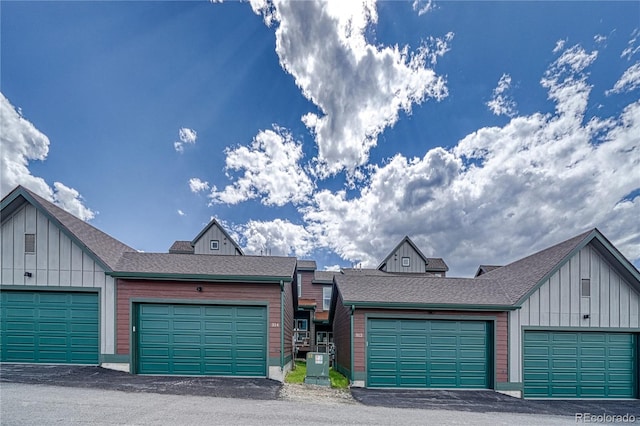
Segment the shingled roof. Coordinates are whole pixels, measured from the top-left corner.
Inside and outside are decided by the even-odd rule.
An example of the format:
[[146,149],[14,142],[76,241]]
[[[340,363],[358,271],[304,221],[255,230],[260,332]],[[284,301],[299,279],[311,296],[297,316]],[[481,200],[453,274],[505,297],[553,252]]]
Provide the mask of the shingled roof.
[[136,251],[132,248],[64,210],[56,205],[22,186],[18,186],[1,201],[1,208],[4,213],[20,206],[25,201],[30,203],[42,212],[79,246],[88,252],[90,256],[108,271],[113,270],[123,253]]
[[180,254],[193,254],[194,252],[194,248],[191,242],[192,241],[186,241],[176,240],[169,249],[169,253]]
[[353,304],[390,305],[421,305],[446,306],[472,305],[486,307],[507,307],[511,301],[501,287],[496,286],[490,281],[485,282],[470,278],[452,278],[421,276],[401,276],[397,275],[375,276],[340,275],[335,277],[335,282],[339,290],[345,305]]
[[245,256],[192,254],[152,253],[124,253],[117,265],[112,275],[120,277],[170,278],[183,279],[221,279],[232,276],[234,280],[255,278],[259,280],[268,279],[275,279],[292,280],[296,264],[296,258],[292,257],[260,256]]
[[306,270],[315,271],[317,267],[316,261],[312,260],[298,260],[297,263],[297,268],[300,270]]
[[337,274],[334,280],[345,305],[391,306],[395,305],[412,306],[454,307],[466,309],[500,307],[507,309],[517,308],[536,289],[582,248],[588,244],[592,244],[602,252],[608,260],[617,265],[619,269],[635,288],[640,289],[640,272],[595,228],[560,243],[502,267],[498,267],[475,278],[459,278],[359,273]]
[[577,236],[509,264],[480,275],[476,280],[481,281],[487,280],[493,282],[502,287],[514,304],[520,304],[533,290],[554,273],[574,255],[587,244],[591,243],[611,261],[618,264],[618,268],[629,281],[638,288],[640,273],[606,238],[598,229],[594,228]]

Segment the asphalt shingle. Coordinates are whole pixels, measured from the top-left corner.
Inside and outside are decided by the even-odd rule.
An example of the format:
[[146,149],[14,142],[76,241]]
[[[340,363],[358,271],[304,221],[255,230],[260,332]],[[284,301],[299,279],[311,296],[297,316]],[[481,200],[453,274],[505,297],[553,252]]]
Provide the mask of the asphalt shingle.
[[124,252],[135,252],[135,249],[130,247],[73,215],[31,191],[23,187],[19,186],[16,190],[21,190],[25,192],[30,196],[47,212],[57,221],[82,244],[109,268],[113,269]]
[[117,265],[115,271],[119,273],[171,275],[188,275],[250,277],[274,277],[289,278],[293,276],[297,260],[293,257],[259,256],[247,256],[192,254],[153,253],[124,253]]

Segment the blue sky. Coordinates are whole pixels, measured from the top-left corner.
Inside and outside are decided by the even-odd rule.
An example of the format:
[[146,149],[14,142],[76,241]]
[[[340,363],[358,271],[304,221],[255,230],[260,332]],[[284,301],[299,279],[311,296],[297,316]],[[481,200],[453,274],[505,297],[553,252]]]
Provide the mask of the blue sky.
[[2,153],[1,196],[22,183],[132,247],[149,252],[165,252],[174,240],[192,240],[212,216],[224,223],[248,254],[266,252],[315,259],[320,268],[360,264],[374,267],[407,234],[428,256],[443,257],[454,275],[471,276],[479,264],[503,264],[597,226],[636,265],[640,264],[640,5],[636,2],[302,2],[256,1],[248,2],[1,2],[1,31]]

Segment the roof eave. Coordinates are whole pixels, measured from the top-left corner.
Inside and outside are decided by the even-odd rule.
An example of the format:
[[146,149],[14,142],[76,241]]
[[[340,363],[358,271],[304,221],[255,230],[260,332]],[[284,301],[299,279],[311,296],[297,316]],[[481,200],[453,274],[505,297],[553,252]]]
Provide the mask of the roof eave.
[[115,278],[172,281],[201,281],[224,282],[259,283],[277,283],[284,282],[288,283],[292,281],[292,276],[254,276],[232,275],[191,274],[161,273],[138,272],[112,271],[107,274]]
[[354,306],[358,308],[375,308],[398,309],[410,309],[433,310],[454,310],[458,311],[462,310],[467,311],[510,311],[519,309],[519,306],[512,305],[496,304],[487,305],[483,304],[457,304],[435,303],[415,303],[393,302],[369,302],[344,300],[343,302],[344,306]]

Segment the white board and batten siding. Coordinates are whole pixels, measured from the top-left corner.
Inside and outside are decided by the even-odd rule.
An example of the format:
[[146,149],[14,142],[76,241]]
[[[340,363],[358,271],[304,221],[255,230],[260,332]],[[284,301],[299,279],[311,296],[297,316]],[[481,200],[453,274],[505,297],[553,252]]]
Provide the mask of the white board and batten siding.
[[[387,272],[397,272],[420,273],[424,273],[426,269],[426,263],[422,256],[413,248],[409,242],[404,241],[393,254],[389,257],[384,270]],[[409,266],[407,267],[402,265],[402,258],[409,258]]]
[[[597,251],[593,246],[587,245],[568,261],[522,304],[521,309],[509,312],[509,350],[510,382],[521,383],[522,379],[521,372],[522,352],[522,327],[531,326],[551,328],[556,327],[582,329],[603,329],[640,330],[640,296]],[[581,293],[581,279],[590,279],[590,297],[583,297]]]
[[[233,242],[229,240],[222,230],[218,226],[214,224],[194,243],[194,254],[233,255],[238,254],[235,246]],[[218,241],[218,250],[211,250],[211,241]]]
[[[1,226],[0,245],[0,267],[1,271],[0,282],[3,286],[28,286],[31,290],[35,287],[51,288],[59,287],[67,290],[73,287],[92,288],[99,288],[101,293],[100,302],[101,354],[115,354],[115,327],[114,314],[115,294],[114,279],[106,275],[104,269],[76,244],[41,212],[28,203],[9,216],[3,219]],[[25,234],[36,234],[35,253],[25,253]],[[31,272],[32,277],[26,277],[24,272]]]

